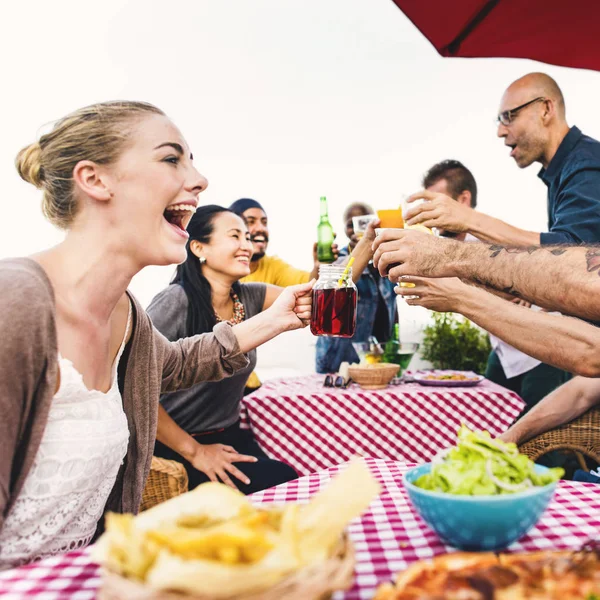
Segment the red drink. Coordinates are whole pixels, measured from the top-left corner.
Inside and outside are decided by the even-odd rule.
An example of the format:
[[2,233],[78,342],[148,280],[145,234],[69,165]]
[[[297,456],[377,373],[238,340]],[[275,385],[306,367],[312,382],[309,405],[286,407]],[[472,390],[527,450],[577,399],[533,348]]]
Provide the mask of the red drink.
[[357,293],[355,287],[334,288],[313,290],[313,302],[310,329],[313,335],[350,338],[355,334],[356,320]]

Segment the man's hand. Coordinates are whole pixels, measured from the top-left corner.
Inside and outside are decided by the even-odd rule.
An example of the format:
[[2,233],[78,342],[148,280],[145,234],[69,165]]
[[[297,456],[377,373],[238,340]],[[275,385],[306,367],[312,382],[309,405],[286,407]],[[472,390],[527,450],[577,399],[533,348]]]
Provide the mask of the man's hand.
[[444,194],[423,190],[410,196],[406,201],[410,203],[422,199],[427,201],[409,210],[405,217],[405,222],[409,225],[421,224],[431,229],[435,227],[439,229],[459,233],[471,230],[470,224],[474,214],[474,210]]
[[373,261],[382,276],[389,276],[390,281],[397,282],[401,276],[408,275],[431,277],[443,277],[452,276],[450,261],[457,257],[462,243],[457,241],[439,238],[419,231],[400,229],[386,229],[373,243],[374,254]]
[[234,466],[233,462],[257,462],[257,458],[247,455],[238,454],[234,448],[228,445],[218,444],[203,445],[198,443],[193,456],[188,458],[189,462],[198,470],[206,474],[210,480],[216,482],[220,481],[232,488],[237,489],[237,488],[228,475],[230,475],[247,485],[251,482],[247,476]]
[[310,322],[312,306],[312,291],[315,281],[314,279],[307,283],[291,286],[284,288],[282,292],[267,311],[271,319],[279,325],[282,325],[287,331],[306,327]]
[[402,277],[402,283],[412,283],[415,287],[395,287],[396,294],[404,298],[407,304],[422,306],[428,309],[439,312],[455,312],[459,311],[462,298],[469,287],[459,279],[454,277],[450,278],[438,278]]

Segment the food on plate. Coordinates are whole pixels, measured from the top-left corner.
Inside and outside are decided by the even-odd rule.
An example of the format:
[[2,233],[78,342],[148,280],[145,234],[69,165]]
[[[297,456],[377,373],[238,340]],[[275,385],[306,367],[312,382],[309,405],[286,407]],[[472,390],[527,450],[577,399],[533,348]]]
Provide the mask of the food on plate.
[[474,381],[479,380],[479,377],[461,373],[446,373],[434,374],[434,373],[423,376],[422,379],[428,380],[439,381]]
[[563,476],[564,470],[558,467],[549,469],[542,473],[536,473],[533,462],[525,455],[519,453],[517,446],[513,443],[506,443],[492,438],[488,432],[474,432],[464,425],[458,430],[458,445],[444,452],[433,461],[430,473],[424,474],[415,481],[414,485],[426,490],[461,495],[488,495],[509,494],[523,491],[534,486],[543,486],[558,480]]
[[482,553],[452,553],[415,563],[406,570],[398,574],[395,584],[385,584],[379,587],[373,600],[415,600],[419,599],[454,600],[598,600],[600,592],[600,545],[591,541],[578,551],[543,551],[532,553],[506,554]]
[[94,549],[93,558],[102,564],[109,573],[139,583],[145,583],[144,588],[175,591],[210,598],[236,598],[246,594],[266,590],[305,567],[313,567],[328,560],[338,552],[344,529],[350,520],[360,515],[381,490],[363,461],[352,463],[306,505],[290,504],[258,509],[241,493],[222,484],[209,482],[138,515],[107,514],[105,532]]

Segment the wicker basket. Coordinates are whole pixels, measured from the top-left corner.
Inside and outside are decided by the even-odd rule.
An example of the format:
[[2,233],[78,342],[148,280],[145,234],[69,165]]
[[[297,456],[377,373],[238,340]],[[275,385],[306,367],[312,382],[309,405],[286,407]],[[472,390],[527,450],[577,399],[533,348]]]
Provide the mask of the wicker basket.
[[143,493],[140,511],[146,510],[169,499],[188,491],[188,475],[183,465],[178,462],[153,456],[151,464],[151,469]]
[[[345,535],[333,556],[323,563],[306,567],[284,579],[274,586],[265,591],[219,598],[218,600],[327,600],[334,591],[348,589],[352,583],[355,559],[353,547]],[[103,570],[102,575],[102,584],[99,591],[98,600],[217,600],[213,597],[204,595],[191,595],[177,592],[154,590],[143,584]]]
[[350,378],[364,389],[371,390],[382,389],[386,387],[399,371],[399,365],[391,363],[376,363],[365,366],[357,366],[353,365],[349,367],[349,374]]
[[534,461],[543,455],[553,450],[570,450],[575,452],[582,469],[587,470],[589,469],[584,457],[591,459],[595,464],[600,464],[600,407],[594,407],[569,423],[535,437],[520,446],[518,450]]

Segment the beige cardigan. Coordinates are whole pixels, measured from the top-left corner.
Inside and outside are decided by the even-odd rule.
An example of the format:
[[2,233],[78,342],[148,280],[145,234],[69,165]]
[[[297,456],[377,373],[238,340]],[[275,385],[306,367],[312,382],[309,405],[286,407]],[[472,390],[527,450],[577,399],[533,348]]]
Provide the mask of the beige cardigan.
[[[55,318],[56,310],[52,285],[42,267],[30,258],[0,260],[0,530],[8,512],[18,495],[35,457],[45,428],[49,409],[57,384],[58,354]],[[218,323],[212,332],[171,343],[154,328],[150,319],[136,300],[130,295],[133,307],[133,331],[119,364],[119,383],[130,432],[128,451],[104,510],[137,513],[150,466],[156,433],[159,394],[187,388],[198,382],[219,380],[247,366],[248,360],[240,351],[235,335],[227,323]]]

